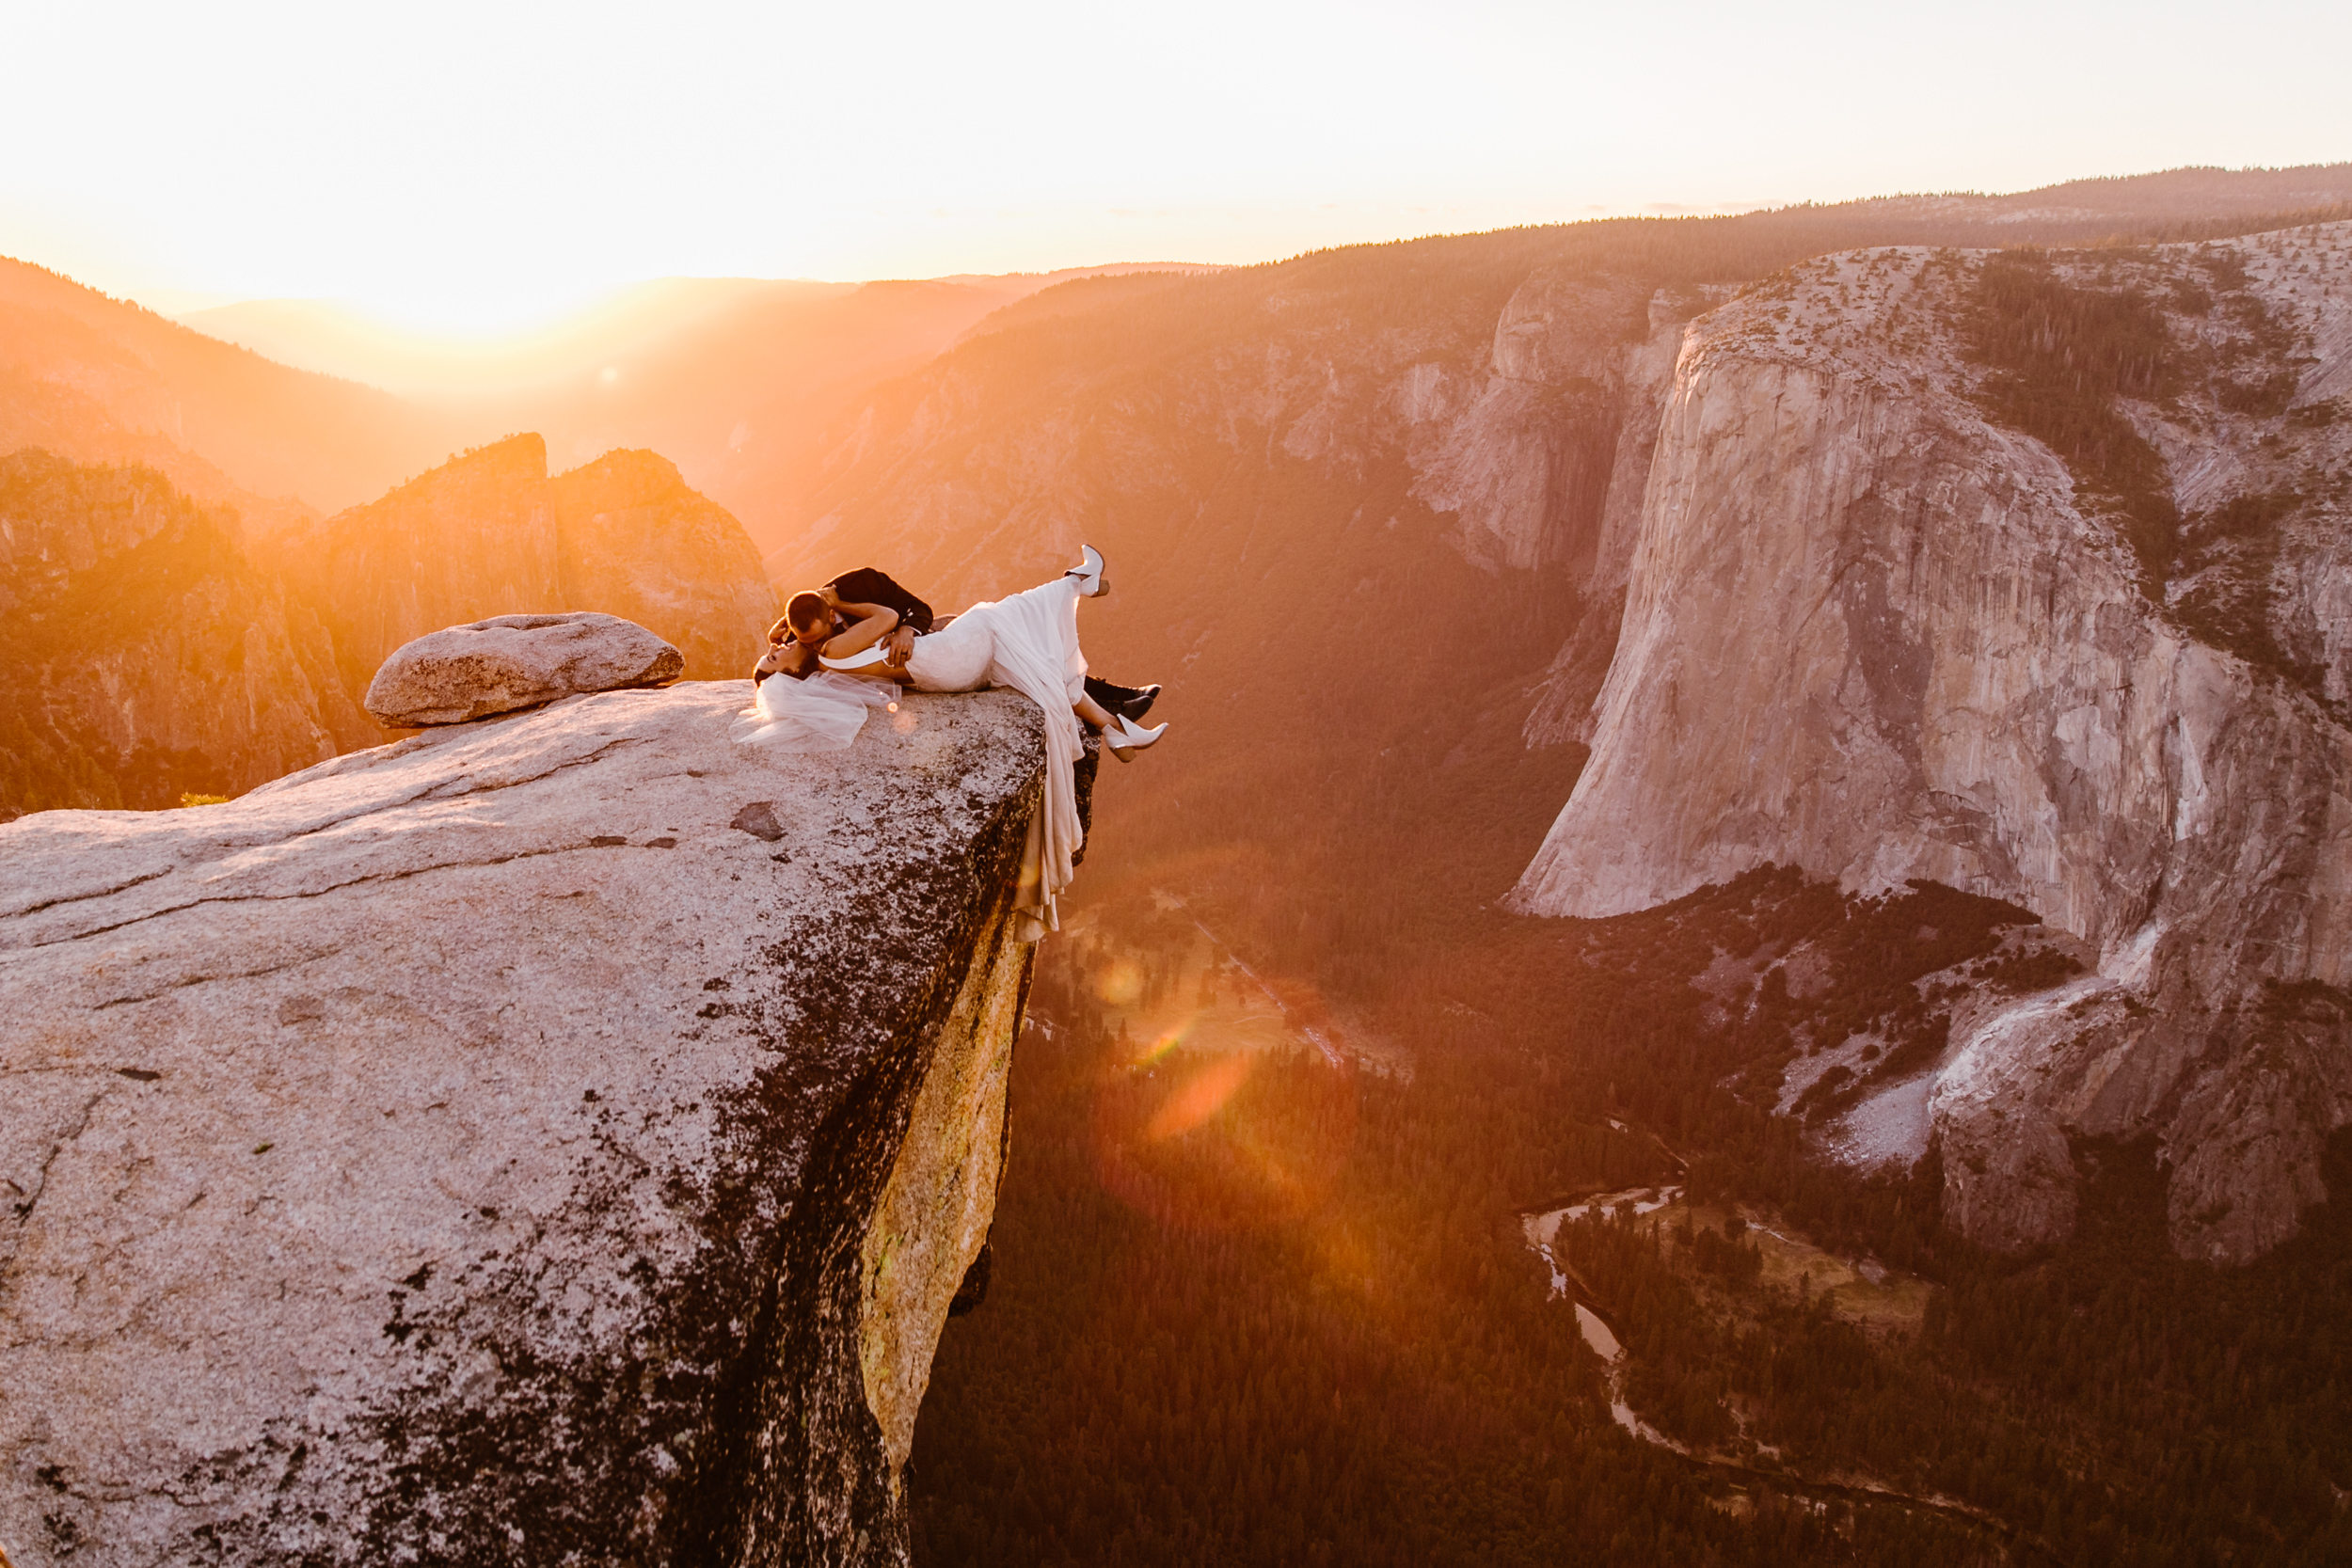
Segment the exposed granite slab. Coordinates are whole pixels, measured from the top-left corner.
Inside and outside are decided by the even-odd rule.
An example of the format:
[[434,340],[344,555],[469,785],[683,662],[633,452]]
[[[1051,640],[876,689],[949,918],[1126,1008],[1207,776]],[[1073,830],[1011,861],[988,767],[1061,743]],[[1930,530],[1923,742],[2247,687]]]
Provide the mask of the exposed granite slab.
[[[1030,967],[1009,902],[1044,757],[1036,710],[1011,693],[911,699],[841,754],[778,757],[728,740],[747,682],[576,697],[516,719],[441,729],[297,773],[228,805],[158,814],[42,813],[0,829],[0,1542],[22,1568],[41,1564],[899,1561],[907,1541],[897,1475],[947,1302],[985,1237],[1003,1146],[1003,1076]],[[773,836],[735,825],[756,801]]]

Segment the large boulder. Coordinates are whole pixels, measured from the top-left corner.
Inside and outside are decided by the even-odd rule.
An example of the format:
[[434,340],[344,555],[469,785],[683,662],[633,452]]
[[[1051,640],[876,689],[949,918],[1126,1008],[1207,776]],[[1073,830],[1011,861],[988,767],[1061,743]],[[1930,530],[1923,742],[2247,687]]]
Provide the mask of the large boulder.
[[680,651],[642,626],[606,613],[568,612],[500,616],[427,634],[396,649],[378,670],[364,699],[369,713],[389,727],[418,727],[455,723],[541,705],[569,696],[664,685],[677,679],[685,667]]
[[908,1551],[901,1470],[941,1323],[986,1237],[1005,1141],[1005,1082],[1033,950],[1018,940],[1012,895],[1045,760],[1038,712],[1013,693],[909,698],[842,753],[782,757],[727,738],[750,689],[740,681],[574,698],[501,724],[439,729],[317,766],[225,805],[160,813],[45,812],[0,828],[0,1545],[18,1565],[901,1561]]

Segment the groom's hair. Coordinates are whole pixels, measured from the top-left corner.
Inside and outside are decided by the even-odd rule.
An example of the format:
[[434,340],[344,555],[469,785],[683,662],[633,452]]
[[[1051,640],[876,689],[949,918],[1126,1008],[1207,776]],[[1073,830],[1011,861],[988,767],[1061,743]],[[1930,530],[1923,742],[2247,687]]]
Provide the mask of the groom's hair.
[[785,624],[796,630],[811,629],[830,623],[830,610],[821,595],[812,591],[801,591],[792,595],[786,605]]

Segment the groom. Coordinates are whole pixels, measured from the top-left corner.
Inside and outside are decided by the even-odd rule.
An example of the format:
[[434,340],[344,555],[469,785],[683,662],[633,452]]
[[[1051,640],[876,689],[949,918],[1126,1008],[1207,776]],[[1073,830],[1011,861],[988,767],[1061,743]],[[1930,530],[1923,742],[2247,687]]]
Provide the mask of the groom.
[[[930,607],[887,575],[870,566],[843,573],[815,592],[827,607],[827,620],[791,627],[791,636],[811,649],[848,626],[839,610],[843,604],[878,604],[897,611],[900,623],[882,645],[887,649],[886,666],[902,670],[918,635],[928,634],[955,618],[936,619]],[[1138,721],[1149,712],[1161,689],[1159,684],[1134,689],[1088,675],[1085,680],[1086,694],[1108,711]],[[770,672],[770,661],[765,659],[754,681]]]

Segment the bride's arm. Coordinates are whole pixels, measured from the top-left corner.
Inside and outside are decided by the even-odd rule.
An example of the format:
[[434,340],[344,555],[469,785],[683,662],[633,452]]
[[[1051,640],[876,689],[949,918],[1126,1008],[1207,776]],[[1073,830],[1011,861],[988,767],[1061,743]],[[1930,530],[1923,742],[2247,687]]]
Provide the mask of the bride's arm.
[[843,611],[859,618],[851,627],[828,641],[821,649],[825,657],[837,659],[866,651],[896,628],[898,622],[898,612],[885,606],[863,603],[843,603],[839,607]]

